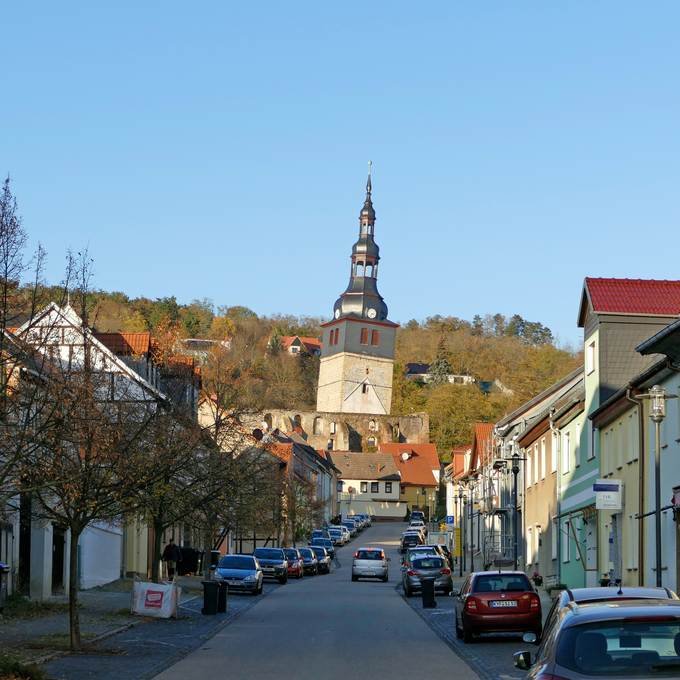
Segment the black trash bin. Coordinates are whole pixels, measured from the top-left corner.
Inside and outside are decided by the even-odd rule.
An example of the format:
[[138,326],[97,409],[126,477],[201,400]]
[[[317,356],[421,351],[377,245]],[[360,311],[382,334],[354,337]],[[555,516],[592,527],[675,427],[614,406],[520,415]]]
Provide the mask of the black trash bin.
[[204,601],[202,610],[202,614],[207,615],[215,615],[218,610],[218,601],[219,587],[220,585],[218,581],[202,581],[204,592]]
[[227,609],[228,590],[228,586],[226,582],[220,580],[219,585],[218,593],[217,610],[218,613],[226,613]]
[[422,602],[423,608],[436,608],[435,589],[435,578],[423,578],[421,581],[421,586]]

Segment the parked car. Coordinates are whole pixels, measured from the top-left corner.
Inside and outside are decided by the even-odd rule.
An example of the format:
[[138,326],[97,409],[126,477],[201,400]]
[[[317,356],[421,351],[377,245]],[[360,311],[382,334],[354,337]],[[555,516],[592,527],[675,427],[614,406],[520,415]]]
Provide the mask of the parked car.
[[330,556],[331,560],[335,558],[335,549],[333,545],[332,540],[324,538],[313,538],[309,543],[310,547],[316,546],[320,546],[326,548]]
[[344,537],[345,543],[348,543],[351,539],[351,534],[348,527],[341,525],[333,525],[329,527],[329,533],[331,529],[332,530],[338,530],[342,532]]
[[262,569],[264,578],[273,578],[277,580],[282,584],[286,584],[288,577],[288,565],[283,548],[256,548],[253,554],[257,557]]
[[315,552],[310,548],[300,548],[299,551],[302,557],[303,561],[303,570],[305,574],[318,575],[318,561]]
[[613,601],[648,599],[658,599],[679,600],[677,593],[667,588],[645,587],[633,587],[599,587],[568,589],[563,590],[554,599],[544,624],[541,639],[545,639],[548,632],[558,617],[560,611],[572,602],[579,604]]
[[364,547],[355,552],[352,566],[351,581],[356,581],[360,578],[378,578],[385,582],[389,579],[388,566],[389,559],[382,548]]
[[284,550],[288,564],[288,575],[299,579],[304,575],[303,560],[297,548],[285,548]]
[[453,588],[451,570],[446,562],[441,556],[425,555],[416,555],[411,557],[407,555],[407,557],[402,568],[402,584],[404,592],[407,597],[411,597],[414,591],[421,590],[423,578],[434,578],[435,582],[434,586],[435,590],[440,590],[447,594],[451,592]]
[[411,520],[409,527],[410,530],[419,530],[426,537],[428,532],[427,528],[425,524],[422,520]]
[[346,527],[349,531],[352,538],[356,536],[358,532],[358,528],[355,522],[351,520],[343,520],[342,525]]
[[457,637],[462,638],[467,642],[471,642],[474,636],[481,633],[506,632],[531,632],[540,638],[542,622],[541,606],[540,599],[523,571],[486,571],[472,573],[464,583],[454,602],[454,616]]
[[244,591],[249,592],[255,595],[262,593],[263,585],[263,573],[257,558],[251,555],[233,554],[235,555],[225,555],[219,561],[215,572],[216,579],[226,582],[230,591]]
[[330,528],[328,531],[334,546],[343,546],[346,542],[345,535],[340,528]]
[[400,548],[400,552],[404,554],[408,548],[423,544],[423,540],[421,535],[417,532],[407,532],[402,535]]
[[[560,609],[548,635],[533,659],[530,651],[517,652],[514,656],[515,667],[528,671],[527,678],[533,680],[556,678],[567,680],[584,680],[598,678],[613,680],[680,678],[680,601],[672,599],[655,600],[647,599],[627,600],[623,599],[615,602],[604,601],[581,604],[572,602]],[[525,635],[525,641],[531,641],[534,635]]]
[[404,557],[402,561],[404,563],[407,559],[411,559],[417,556],[427,556],[444,557],[434,546],[428,545],[417,545],[407,549]]
[[366,514],[359,514],[361,515],[357,515],[364,521],[365,526],[370,527],[372,524],[372,519],[370,515]]
[[447,546],[443,544],[436,544],[446,558],[450,568],[453,568],[454,560],[453,556],[451,552]]
[[424,522],[425,520],[425,516],[423,511],[417,510],[412,510],[410,514],[410,519],[411,521],[416,520],[420,520]]
[[330,573],[331,565],[331,557],[325,547],[317,545],[311,545],[310,548],[314,553],[317,559],[318,569],[318,573]]
[[331,540],[330,532],[326,529],[314,529],[310,535],[310,539],[319,538],[325,538]]

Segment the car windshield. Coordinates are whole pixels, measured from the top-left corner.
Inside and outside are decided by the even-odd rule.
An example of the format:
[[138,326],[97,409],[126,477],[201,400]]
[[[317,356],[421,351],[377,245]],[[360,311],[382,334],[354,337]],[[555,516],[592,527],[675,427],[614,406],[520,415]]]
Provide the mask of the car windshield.
[[338,529],[330,529],[329,532],[331,536],[337,535],[341,535],[342,533],[342,531]]
[[307,558],[307,559],[315,557],[314,556],[314,552],[310,549],[304,548],[299,551],[303,558]]
[[257,548],[254,553],[255,556],[262,559],[275,560],[284,560],[284,555],[283,550],[277,549]]
[[419,542],[419,540],[417,536],[413,535],[408,535],[403,538],[403,543],[406,544],[414,544]]
[[324,547],[313,547],[312,550],[317,557],[325,557],[327,556],[326,551]]
[[295,560],[299,559],[298,555],[296,550],[290,549],[286,550],[285,551],[286,557],[291,560]]
[[255,570],[255,563],[253,557],[243,556],[232,556],[228,555],[221,558],[218,564],[218,568],[224,569],[247,570]]
[[412,560],[412,565],[415,570],[421,569],[441,569],[443,566],[443,559],[436,557],[418,557]]
[[382,551],[376,550],[359,550],[356,555],[356,559],[365,560],[379,560],[383,559],[383,555]]
[[527,577],[523,574],[500,574],[480,575],[475,578],[472,590],[477,593],[490,592],[522,592],[532,590]]
[[584,675],[602,677],[612,676],[643,677],[680,677],[680,620],[663,621],[632,618],[615,622],[608,621],[568,627],[559,634],[557,645],[556,660],[559,665]]

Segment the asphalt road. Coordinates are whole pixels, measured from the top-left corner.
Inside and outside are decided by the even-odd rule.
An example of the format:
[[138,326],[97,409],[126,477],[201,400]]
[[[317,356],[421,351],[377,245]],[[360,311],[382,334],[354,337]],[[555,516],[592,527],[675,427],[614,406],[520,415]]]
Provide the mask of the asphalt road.
[[[158,680],[185,680],[190,677],[227,677],[231,679],[293,677],[297,680],[345,680],[349,678],[387,677],[391,680],[411,680],[418,677],[445,677],[450,680],[478,680],[479,676],[466,664],[406,602],[394,588],[400,579],[398,541],[402,528],[401,524],[375,524],[337,553],[342,566],[329,574],[292,581],[273,592],[184,659],[157,676]],[[367,581],[351,582],[351,563],[354,550],[366,544],[382,546],[392,558],[389,582]]]

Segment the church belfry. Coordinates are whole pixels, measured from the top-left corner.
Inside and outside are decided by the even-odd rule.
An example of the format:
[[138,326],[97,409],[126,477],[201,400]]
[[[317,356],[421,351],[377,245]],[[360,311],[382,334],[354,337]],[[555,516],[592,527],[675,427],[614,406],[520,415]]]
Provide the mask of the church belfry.
[[370,164],[364,203],[359,216],[359,236],[352,249],[350,279],[347,287],[334,304],[332,320],[323,325],[323,345],[318,384],[317,411],[377,414],[389,414],[391,406],[395,337],[398,325],[388,320],[388,309],[377,288],[378,263],[380,259],[379,248],[374,239],[375,215],[372,200],[372,182]]

